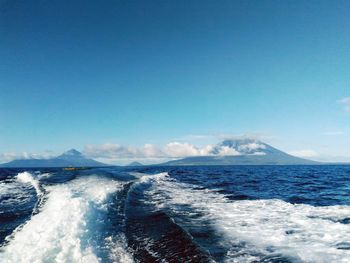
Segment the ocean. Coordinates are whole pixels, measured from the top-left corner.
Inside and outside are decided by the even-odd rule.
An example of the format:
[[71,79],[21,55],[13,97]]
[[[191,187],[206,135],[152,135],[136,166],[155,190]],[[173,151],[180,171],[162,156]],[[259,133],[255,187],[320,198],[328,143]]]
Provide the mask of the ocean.
[[338,262],[350,262],[350,166],[341,165],[317,166],[206,166],[184,167],[116,167],[96,168],[74,171],[65,171],[61,169],[0,169],[0,263],[57,262],[253,262]]

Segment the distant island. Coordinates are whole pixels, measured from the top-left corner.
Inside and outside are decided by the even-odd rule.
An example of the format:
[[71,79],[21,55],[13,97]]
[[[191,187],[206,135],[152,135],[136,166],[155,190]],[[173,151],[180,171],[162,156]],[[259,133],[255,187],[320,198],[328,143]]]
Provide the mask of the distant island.
[[[260,141],[252,139],[231,139],[229,140],[224,140],[213,147],[207,156],[193,156],[169,161],[156,165],[159,166],[179,166],[202,165],[312,165],[323,164],[318,162],[297,157],[288,154]],[[0,165],[0,167],[15,168],[56,167],[99,167],[108,166],[108,165],[86,157],[80,152],[74,149],[72,149],[56,157],[48,159],[25,159],[15,160]],[[142,163],[134,161],[126,166],[143,166]]]
[[74,149],[72,149],[56,157],[48,159],[24,159],[14,160],[10,162],[6,163],[0,165],[0,167],[15,168],[23,168],[56,167],[97,167],[106,166],[108,165],[85,157],[82,153]]
[[[233,139],[225,140],[214,147],[213,148],[210,156],[199,156],[187,157],[182,159],[169,161],[161,164],[163,166],[178,166],[185,165],[183,166],[196,165],[316,165],[321,163],[314,161],[301,158],[290,155],[258,140],[250,139]],[[222,149],[226,149],[228,153],[224,155],[220,152]],[[229,155],[231,151],[232,155]]]

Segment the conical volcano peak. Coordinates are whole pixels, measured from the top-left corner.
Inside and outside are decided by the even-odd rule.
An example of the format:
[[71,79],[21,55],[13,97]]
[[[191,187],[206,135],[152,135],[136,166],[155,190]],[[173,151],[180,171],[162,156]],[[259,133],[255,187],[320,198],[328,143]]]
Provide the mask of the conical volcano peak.
[[83,155],[82,154],[82,153],[73,148],[63,153],[62,155],[79,156]]
[[78,160],[85,159],[84,155],[80,152],[73,148],[63,153],[56,158],[58,158],[68,160]]
[[47,159],[24,159],[14,160],[8,163],[3,164],[2,167],[98,167],[105,166],[105,164],[99,162],[89,158],[85,156],[80,152],[75,149],[71,149],[58,156]]

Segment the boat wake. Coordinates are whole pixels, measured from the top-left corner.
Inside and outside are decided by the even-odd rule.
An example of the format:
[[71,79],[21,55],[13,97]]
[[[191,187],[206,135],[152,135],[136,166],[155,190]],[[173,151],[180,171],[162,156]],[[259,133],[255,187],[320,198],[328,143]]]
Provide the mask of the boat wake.
[[[94,236],[103,228],[108,199],[110,195],[122,189],[123,184],[119,182],[104,178],[100,178],[93,176],[77,178],[67,183],[49,186],[44,187],[46,194],[46,201],[40,209],[40,212],[32,216],[30,220],[16,230],[9,238],[9,243],[3,249],[1,258],[7,260],[2,262],[72,262],[100,262],[99,252],[107,248],[112,253],[118,251],[120,261],[125,262],[131,262],[131,258],[125,248],[124,240],[115,240],[111,237],[104,237],[105,243],[103,244],[94,242],[100,238]],[[40,189],[39,182],[32,177],[28,172],[18,174],[17,179],[24,183],[31,183],[39,196],[44,193]]]
[[[226,255],[223,260],[227,262],[349,262],[350,258],[350,206],[330,206],[318,207],[302,204],[292,204],[278,199],[264,200],[251,200],[231,201],[224,195],[213,190],[202,189],[197,186],[178,182],[166,174],[166,173],[142,177],[141,182],[152,182],[153,186],[148,193],[150,200],[160,209],[168,209],[181,222],[181,217],[190,217],[195,214],[192,224],[205,224],[215,229],[216,234],[223,237],[218,246],[226,247]],[[188,226],[188,221],[184,226]]]
[[[254,198],[243,191],[235,191],[233,187],[234,179],[227,177],[221,180],[221,169],[215,180],[206,175],[207,181],[203,183],[199,177],[194,177],[192,169],[187,176],[183,170],[150,174],[130,171],[112,170],[107,168],[101,171],[95,170],[44,173],[36,172],[23,172],[6,177],[0,181],[0,224],[0,263],[55,262],[80,262],[84,263],[105,262],[211,262],[262,263],[309,263],[350,262],[350,205],[337,205],[319,206],[308,203],[290,204],[288,195],[282,198]],[[319,204],[326,202],[319,198]]]

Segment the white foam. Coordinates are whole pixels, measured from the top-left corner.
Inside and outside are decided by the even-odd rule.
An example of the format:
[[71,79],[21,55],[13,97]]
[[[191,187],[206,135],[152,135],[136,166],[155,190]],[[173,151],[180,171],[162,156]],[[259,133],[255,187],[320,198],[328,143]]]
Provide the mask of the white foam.
[[22,183],[27,183],[32,185],[36,191],[37,195],[40,196],[43,194],[40,188],[38,180],[35,179],[31,173],[24,171],[26,172],[18,173],[18,175],[16,177],[17,181],[21,182]]
[[29,190],[25,187],[24,187],[22,183],[17,182],[17,180],[13,181],[3,182],[0,183],[0,193],[1,205],[10,206],[16,206],[22,203],[25,203],[31,200],[32,196],[28,191]]
[[[45,262],[84,262],[91,263],[100,261],[100,259],[96,256],[88,238],[91,225],[99,223],[89,221],[89,216],[96,213],[96,209],[101,210],[106,209],[105,202],[109,194],[121,189],[122,185],[115,181],[109,179],[93,177],[82,177],[64,184],[44,187],[47,193],[47,200],[41,209],[40,213],[36,214],[21,228],[16,231],[12,237],[9,244],[5,247],[0,255],[0,262],[12,263]],[[23,173],[17,177],[24,182],[34,183],[31,178],[27,173]],[[129,254],[123,248],[119,248],[119,253]],[[120,262],[130,262],[124,261],[121,256]],[[114,246],[119,246],[116,242]]]
[[39,179],[45,179],[49,178],[54,174],[50,173],[40,173],[39,171]]
[[130,252],[128,252],[127,244],[125,235],[120,234],[120,235],[114,238],[113,237],[109,237],[105,238],[105,241],[108,248],[110,252],[109,254],[109,258],[111,262],[115,262],[132,263],[133,259]]
[[[350,250],[336,248],[342,245],[350,249],[350,224],[344,224],[340,222],[341,219],[350,218],[350,206],[342,206],[315,207],[310,205],[298,204],[294,205],[280,200],[258,200],[230,201],[224,195],[208,190],[194,190],[191,185],[176,182],[169,177],[163,176],[153,181],[156,187],[150,193],[160,206],[167,206],[176,210],[176,205],[189,205],[197,211],[203,212],[206,220],[211,220],[218,232],[223,235],[225,244],[228,248],[226,262],[253,262],[259,259],[259,255],[281,254],[304,262],[350,262]],[[241,250],[237,252],[237,246],[241,246]],[[163,195],[162,198],[156,195]]]
[[139,173],[133,173],[133,175],[139,175],[139,181],[142,183],[153,181],[157,181],[158,182],[165,178],[166,177],[168,177],[168,173],[164,172],[162,173],[160,173],[151,175]]
[[0,198],[3,199],[1,204],[4,205],[12,206],[16,207],[17,205],[25,203],[31,200],[33,196],[32,195],[31,191],[27,191],[31,188],[34,188],[36,195],[38,198],[38,203],[39,203],[43,194],[42,190],[40,188],[39,183],[31,173],[27,172],[22,172],[15,177],[5,181],[0,182]]

